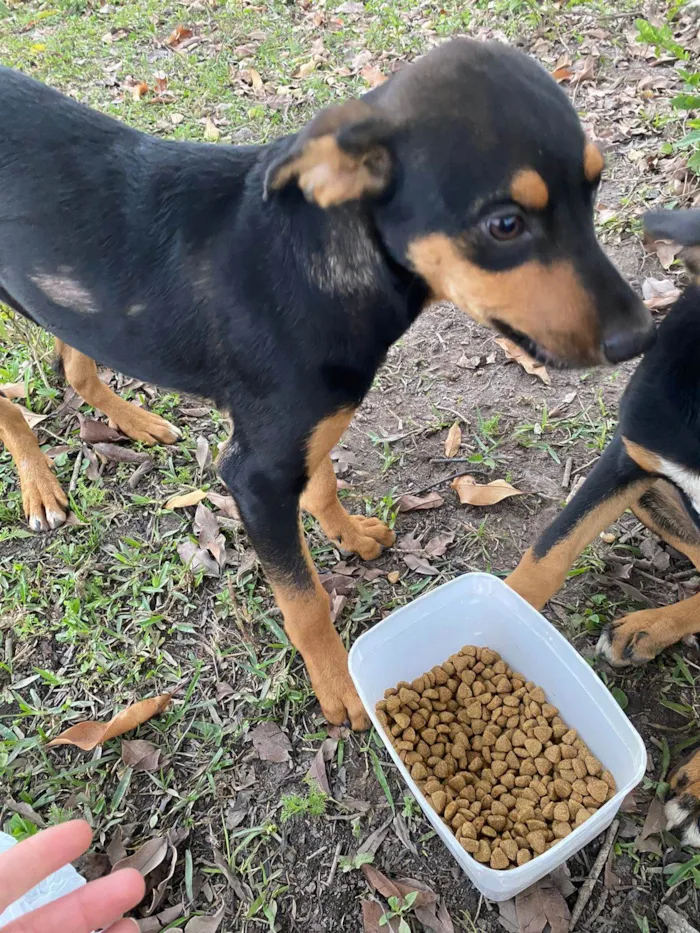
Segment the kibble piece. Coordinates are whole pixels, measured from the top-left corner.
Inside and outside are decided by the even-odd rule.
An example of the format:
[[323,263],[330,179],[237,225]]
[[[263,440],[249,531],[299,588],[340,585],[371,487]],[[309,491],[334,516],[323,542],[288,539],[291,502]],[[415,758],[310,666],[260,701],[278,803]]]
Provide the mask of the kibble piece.
[[600,803],[604,803],[607,799],[609,787],[603,780],[593,778],[588,780],[587,788],[588,790],[588,794]]
[[516,861],[518,866],[522,866],[531,860],[532,856],[530,852],[525,848],[518,849]]
[[460,843],[465,850],[476,857],[476,854],[479,848],[480,843],[475,839],[463,836],[460,840]]
[[561,802],[553,805],[552,816],[554,821],[561,822],[568,822],[570,815],[569,803]]
[[509,868],[509,859],[506,853],[501,848],[497,848],[492,851],[490,862],[490,867],[494,869],[503,870]]
[[444,791],[437,791],[431,795],[431,804],[438,814],[442,814],[445,809],[448,800],[447,795]]
[[586,808],[582,807],[577,813],[575,819],[575,827],[582,825],[585,821],[589,819],[592,814],[586,809]]
[[587,777],[588,773],[585,763],[582,759],[578,758],[573,761],[573,770],[577,778],[583,778]]
[[569,823],[565,821],[559,822],[554,822],[553,827],[553,833],[555,838],[560,839],[564,838],[569,835],[572,831],[571,827]]
[[554,791],[558,797],[564,799],[570,797],[572,790],[572,786],[568,781],[561,779],[556,779],[553,783]]
[[528,833],[526,837],[529,844],[533,851],[537,854],[542,854],[546,848],[546,839],[545,832],[541,830],[537,830]]
[[510,862],[515,862],[517,858],[518,846],[514,839],[504,839],[501,842],[501,849],[506,855]]
[[491,854],[492,854],[490,845],[487,840],[483,839],[479,841],[477,849],[474,856],[477,861],[484,863],[489,863],[491,859]]
[[600,775],[603,769],[601,764],[595,757],[591,756],[586,756],[584,760],[588,773],[592,776],[596,776]]
[[415,781],[424,780],[428,778],[428,772],[424,765],[417,761],[411,768],[411,776]]

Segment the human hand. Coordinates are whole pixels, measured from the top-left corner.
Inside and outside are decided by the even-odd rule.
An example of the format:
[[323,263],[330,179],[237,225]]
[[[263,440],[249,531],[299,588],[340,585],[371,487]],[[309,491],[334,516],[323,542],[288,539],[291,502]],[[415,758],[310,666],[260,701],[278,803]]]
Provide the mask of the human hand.
[[[138,925],[132,919],[119,919],[125,911],[137,904],[144,895],[145,886],[141,875],[133,869],[125,869],[103,878],[93,881],[49,904],[19,918],[2,927],[2,933],[87,933],[106,928],[105,933],[137,933]],[[0,855],[0,914],[11,904],[45,878],[85,852],[91,843],[92,831],[85,821],[75,820],[43,830]]]

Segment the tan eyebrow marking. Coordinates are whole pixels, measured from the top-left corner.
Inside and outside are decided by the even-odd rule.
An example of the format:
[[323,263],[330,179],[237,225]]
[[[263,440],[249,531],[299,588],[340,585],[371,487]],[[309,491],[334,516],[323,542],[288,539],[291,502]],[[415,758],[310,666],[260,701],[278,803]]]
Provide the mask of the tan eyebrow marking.
[[584,175],[589,182],[594,182],[598,180],[603,170],[605,163],[604,157],[598,147],[589,141],[587,141],[584,148],[583,161]]
[[549,199],[549,193],[546,183],[538,172],[530,168],[519,170],[512,179],[510,189],[512,199],[526,208],[538,210],[542,210],[547,206]]

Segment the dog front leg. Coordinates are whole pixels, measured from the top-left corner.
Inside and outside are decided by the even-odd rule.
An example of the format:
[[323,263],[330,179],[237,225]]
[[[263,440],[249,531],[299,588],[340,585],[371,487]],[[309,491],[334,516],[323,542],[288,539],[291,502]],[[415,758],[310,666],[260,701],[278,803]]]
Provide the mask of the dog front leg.
[[0,440],[7,448],[14,460],[18,471],[25,515],[32,530],[37,532],[57,528],[65,522],[68,500],[53,472],[51,463],[40,448],[36,438],[30,429],[19,408],[6,398],[0,396]]
[[369,720],[349,675],[346,650],[331,620],[329,598],[322,586],[313,566],[300,521],[299,491],[294,492],[293,470],[273,470],[252,461],[253,455],[244,456],[237,444],[232,444],[223,453],[218,465],[220,475],[236,500],[244,525],[272,586],[275,598],[283,614],[285,629],[292,643],[302,655],[314,690],[324,715],[330,723],[341,724],[348,720],[355,731],[368,728]]
[[620,438],[616,436],[605,451],[576,495],[523,556],[518,566],[506,580],[507,584],[538,610],[563,586],[573,562],[599,533],[603,531],[627,509],[636,503],[641,495],[654,483],[655,477],[645,473],[627,454]]

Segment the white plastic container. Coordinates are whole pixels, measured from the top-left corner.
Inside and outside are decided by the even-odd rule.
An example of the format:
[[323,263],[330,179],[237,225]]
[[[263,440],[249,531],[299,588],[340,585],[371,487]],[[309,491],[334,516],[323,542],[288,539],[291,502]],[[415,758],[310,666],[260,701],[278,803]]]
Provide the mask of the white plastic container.
[[[537,611],[499,579],[486,573],[471,573],[451,581],[397,610],[359,638],[350,651],[349,668],[353,681],[379,735],[383,740],[397,767],[434,829],[475,886],[490,900],[502,901],[513,897],[568,860],[609,826],[627,794],[640,782],[645,773],[647,757],[643,741],[602,681],[560,633]],[[549,701],[558,707],[564,721],[577,730],[594,754],[615,777],[618,793],[588,820],[550,850],[522,866],[500,872],[478,862],[465,851],[424,798],[381,727],[375,712],[375,703],[382,698],[385,690],[402,680],[410,682],[469,643],[497,650],[506,662],[543,688]]]
[[[66,865],[45,879],[0,913],[0,929],[7,925],[12,921],[57,899],[77,889],[86,883],[85,879],[80,876],[71,865]],[[0,854],[14,847],[16,840],[7,834],[0,832]]]

